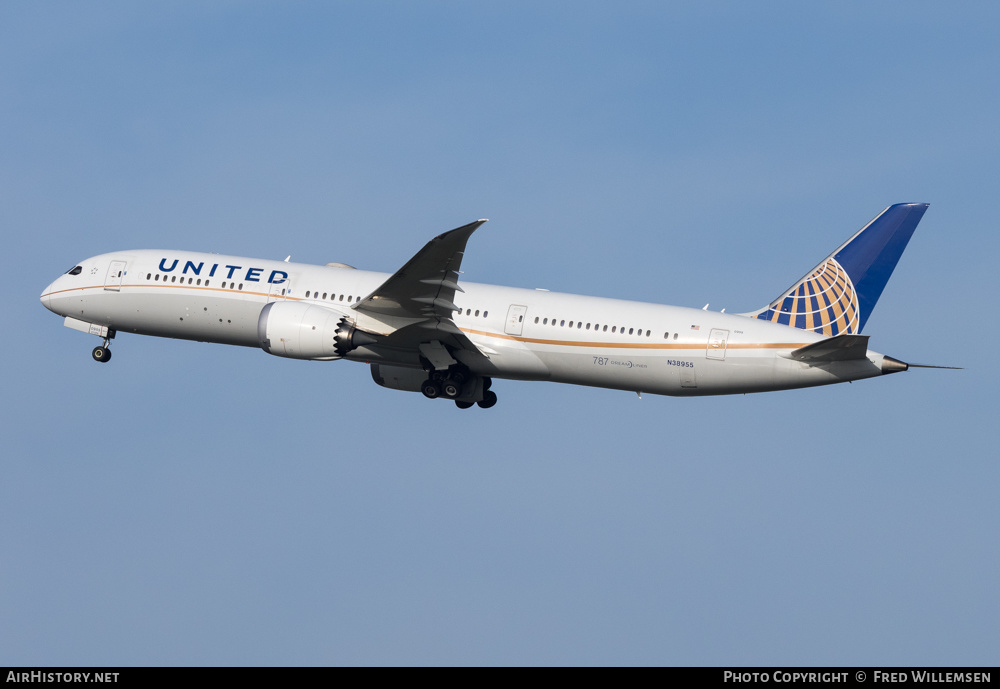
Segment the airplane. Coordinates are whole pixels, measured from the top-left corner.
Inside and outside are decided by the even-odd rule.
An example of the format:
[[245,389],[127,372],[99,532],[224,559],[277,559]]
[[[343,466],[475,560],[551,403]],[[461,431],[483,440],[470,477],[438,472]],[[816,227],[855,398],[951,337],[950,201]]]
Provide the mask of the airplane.
[[364,271],[342,263],[316,265],[173,250],[136,250],[102,254],[80,262],[45,288],[40,301],[72,328],[103,338],[92,354],[94,361],[109,362],[111,341],[120,332],[260,348],[273,356],[316,361],[347,360],[369,364],[373,381],[384,387],[454,401],[459,408],[491,408],[497,401],[493,379],[549,381],[669,396],[738,394],[782,390],[853,381],[907,370],[912,365],[868,349],[868,336],[860,334],[928,204],[906,203],[889,206],[777,298],[756,311],[737,314],[682,307],[458,281],[468,238],[487,220],[478,220],[435,237],[393,274]]

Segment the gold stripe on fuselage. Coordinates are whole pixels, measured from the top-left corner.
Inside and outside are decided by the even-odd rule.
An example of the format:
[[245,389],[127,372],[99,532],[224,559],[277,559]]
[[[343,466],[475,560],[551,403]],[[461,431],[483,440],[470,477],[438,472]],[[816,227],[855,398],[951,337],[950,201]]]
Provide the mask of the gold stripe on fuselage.
[[[494,332],[460,328],[466,334],[534,344],[588,348],[613,349],[676,350],[700,350],[705,348],[705,343],[656,343],[597,341],[579,341],[524,337]],[[274,296],[266,292],[255,292],[216,287],[209,287],[189,285],[159,284],[136,284],[128,285],[122,284],[122,288],[162,288],[230,293],[268,298]],[[756,349],[796,349],[812,343],[806,342],[797,343],[727,343],[727,349],[751,350]],[[43,295],[45,297],[68,292],[105,288],[104,284],[60,290]],[[292,301],[313,301],[299,297],[283,296],[276,299]]]

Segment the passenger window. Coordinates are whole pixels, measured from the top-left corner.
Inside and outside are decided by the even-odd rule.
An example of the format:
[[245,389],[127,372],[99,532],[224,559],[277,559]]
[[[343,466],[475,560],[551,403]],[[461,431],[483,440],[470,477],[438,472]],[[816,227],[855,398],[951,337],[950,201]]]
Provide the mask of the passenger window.
[[560,323],[560,327],[565,326],[565,320],[561,320]]
[[614,333],[616,332],[617,328],[617,326],[612,326],[612,328],[611,332]]
[[605,325],[603,327],[603,332],[607,332],[609,326]]
[[172,276],[171,278],[171,282],[174,283],[176,282],[176,276]]
[[534,322],[536,324],[540,323],[539,322],[539,317],[535,317]]
[[633,328],[629,328],[629,335],[632,335],[633,333]]
[[352,296],[350,295],[348,295],[347,300],[348,303],[351,303],[352,301]]
[[243,283],[240,283],[238,287],[239,290],[242,290],[243,288]]
[[547,325],[548,323],[548,318],[544,318],[543,323],[543,325]]
[[310,297],[310,292],[308,289],[305,294],[305,297],[308,298]]
[[197,285],[201,285],[202,280],[199,278],[197,281]]
[[327,297],[327,293],[323,293],[322,299],[324,299],[324,301]]
[[483,317],[486,318],[488,317],[488,311],[484,311],[483,313]]
[[157,273],[153,281],[159,281],[160,277],[159,273],[158,275]]
[[475,316],[478,317],[479,315],[479,310],[476,310],[475,312]]
[[678,339],[678,333],[675,332],[673,335],[673,339],[676,340]]

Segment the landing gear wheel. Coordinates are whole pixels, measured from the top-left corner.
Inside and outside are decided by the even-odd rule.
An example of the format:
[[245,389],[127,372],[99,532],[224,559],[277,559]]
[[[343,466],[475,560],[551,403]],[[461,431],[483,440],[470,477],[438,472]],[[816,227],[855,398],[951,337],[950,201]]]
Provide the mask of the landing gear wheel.
[[455,402],[456,406],[460,409],[467,409],[472,407],[475,403],[471,402],[456,400]]
[[109,348],[102,346],[97,346],[92,352],[92,356],[94,360],[103,363],[105,363],[111,359],[111,352]]
[[441,383],[441,394],[448,399],[453,399],[458,397],[461,392],[461,382],[458,382],[452,378],[449,378]]
[[436,399],[443,393],[439,382],[428,378],[421,386],[421,391],[424,395],[426,397],[430,399]]
[[484,394],[484,398],[477,403],[480,408],[487,409],[492,407],[496,404],[498,400],[497,396],[493,391],[487,390]]

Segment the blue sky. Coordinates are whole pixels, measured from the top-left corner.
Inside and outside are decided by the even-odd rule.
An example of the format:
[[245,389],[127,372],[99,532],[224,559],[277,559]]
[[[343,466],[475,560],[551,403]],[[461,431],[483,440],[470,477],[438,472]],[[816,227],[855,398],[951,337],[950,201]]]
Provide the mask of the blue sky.
[[[4,481],[0,482],[0,663],[19,665],[248,664],[396,664],[995,665],[998,660],[997,364],[985,346],[999,335],[985,278],[996,273],[998,53],[993,28],[1000,12],[989,3],[698,3],[159,3],[155,7],[125,3],[3,3],[0,10],[0,215],[7,249],[8,354],[3,360]],[[360,364],[288,362],[255,350],[122,335],[107,367],[89,360],[96,339],[66,328],[37,301],[43,286],[84,257],[128,247],[192,249],[393,271],[435,234],[478,218],[492,219],[471,240],[463,266],[468,280],[737,311],[762,307],[890,203],[932,204],[866,327],[874,349],[906,361],[964,366],[963,372],[919,371],[848,385],[764,395],[686,400],[547,384],[496,382],[500,403],[486,413],[379,388]]]

